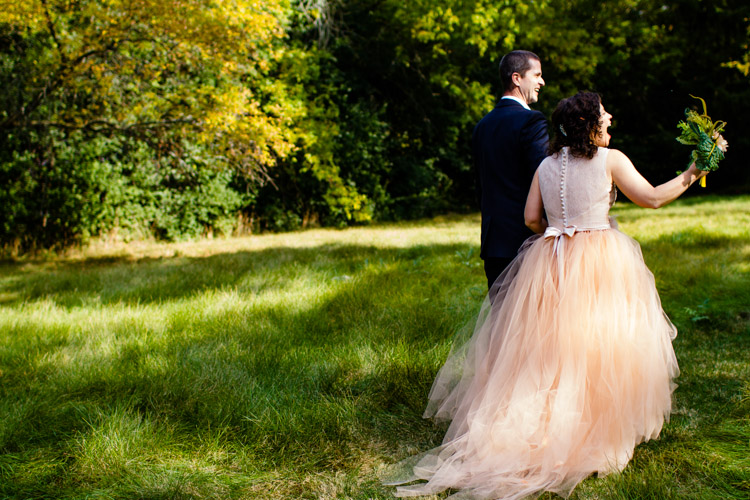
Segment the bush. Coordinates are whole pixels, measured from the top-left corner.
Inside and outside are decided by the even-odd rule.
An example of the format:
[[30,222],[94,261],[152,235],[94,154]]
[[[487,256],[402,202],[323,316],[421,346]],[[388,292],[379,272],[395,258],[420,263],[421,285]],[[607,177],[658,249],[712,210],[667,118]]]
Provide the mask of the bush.
[[[245,198],[231,188],[234,174],[195,145],[181,144],[181,154],[161,157],[144,143],[125,137],[87,137],[81,132],[63,134],[53,129],[46,137],[31,135],[24,140],[9,144],[4,157],[0,157],[0,209],[3,215],[0,225],[0,244],[24,249],[65,245],[85,241],[92,236],[115,232],[123,240],[153,236],[171,240],[193,237],[213,231],[228,235],[235,228],[237,212]],[[13,148],[29,141],[37,146],[33,149]]]

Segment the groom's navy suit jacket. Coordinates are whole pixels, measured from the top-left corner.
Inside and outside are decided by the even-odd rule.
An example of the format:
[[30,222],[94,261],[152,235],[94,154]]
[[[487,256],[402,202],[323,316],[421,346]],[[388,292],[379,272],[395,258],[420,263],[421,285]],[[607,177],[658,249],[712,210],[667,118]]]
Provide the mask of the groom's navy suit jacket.
[[527,109],[513,99],[501,99],[494,109],[485,116],[475,127],[472,139],[473,156],[477,179],[477,189],[482,215],[481,240],[481,258],[513,258],[524,240],[533,234],[525,225],[524,210],[529,189],[536,169],[547,154],[548,141],[547,122],[542,112]]

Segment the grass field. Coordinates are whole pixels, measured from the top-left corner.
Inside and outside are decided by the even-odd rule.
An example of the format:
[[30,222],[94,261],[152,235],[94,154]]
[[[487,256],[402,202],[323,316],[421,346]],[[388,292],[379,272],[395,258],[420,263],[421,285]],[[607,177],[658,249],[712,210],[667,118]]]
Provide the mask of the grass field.
[[[61,256],[1,263],[0,267],[0,498],[163,499],[171,498],[366,499],[391,498],[392,490],[377,483],[378,467],[439,444],[444,429],[420,418],[433,377],[449,350],[452,335],[476,314],[486,288],[478,252],[478,215],[340,230],[321,230],[173,244],[96,245]],[[618,204],[620,229],[639,240],[647,263],[654,273],[665,309],[680,331],[674,343],[682,372],[675,396],[675,411],[661,438],[639,446],[625,473],[585,481],[574,491],[573,499],[745,499],[750,497],[750,197],[685,199],[656,212]]]

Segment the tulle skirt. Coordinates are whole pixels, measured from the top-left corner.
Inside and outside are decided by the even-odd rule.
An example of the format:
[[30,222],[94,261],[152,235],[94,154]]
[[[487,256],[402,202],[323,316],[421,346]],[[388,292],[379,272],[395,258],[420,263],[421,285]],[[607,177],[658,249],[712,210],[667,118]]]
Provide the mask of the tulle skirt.
[[593,473],[601,475],[622,470],[631,458],[636,444],[657,437],[670,412],[673,381],[679,371],[671,342],[677,331],[663,312],[652,274],[646,267],[638,243],[614,228],[552,238],[531,237],[492,287],[473,330],[456,337],[452,351],[433,384],[425,417],[451,422],[441,446],[392,467],[384,478],[387,484],[419,483],[397,487],[396,496],[420,496],[450,489],[459,491],[449,498],[494,499],[520,499],[551,491],[566,497],[578,483]]

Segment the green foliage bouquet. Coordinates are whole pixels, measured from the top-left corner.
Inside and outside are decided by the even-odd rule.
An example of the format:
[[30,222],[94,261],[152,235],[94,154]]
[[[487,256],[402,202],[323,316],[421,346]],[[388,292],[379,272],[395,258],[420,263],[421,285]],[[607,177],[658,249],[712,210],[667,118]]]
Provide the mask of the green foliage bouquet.
[[[728,144],[721,134],[726,126],[724,121],[713,122],[707,112],[707,108],[704,99],[690,95],[695,99],[701,100],[703,108],[703,115],[689,108],[685,109],[686,121],[680,121],[677,125],[682,133],[675,139],[683,144],[696,146],[691,153],[691,158],[689,164],[695,163],[698,170],[711,171],[718,169],[718,164],[724,157]],[[700,185],[706,188],[705,176],[700,179]]]

